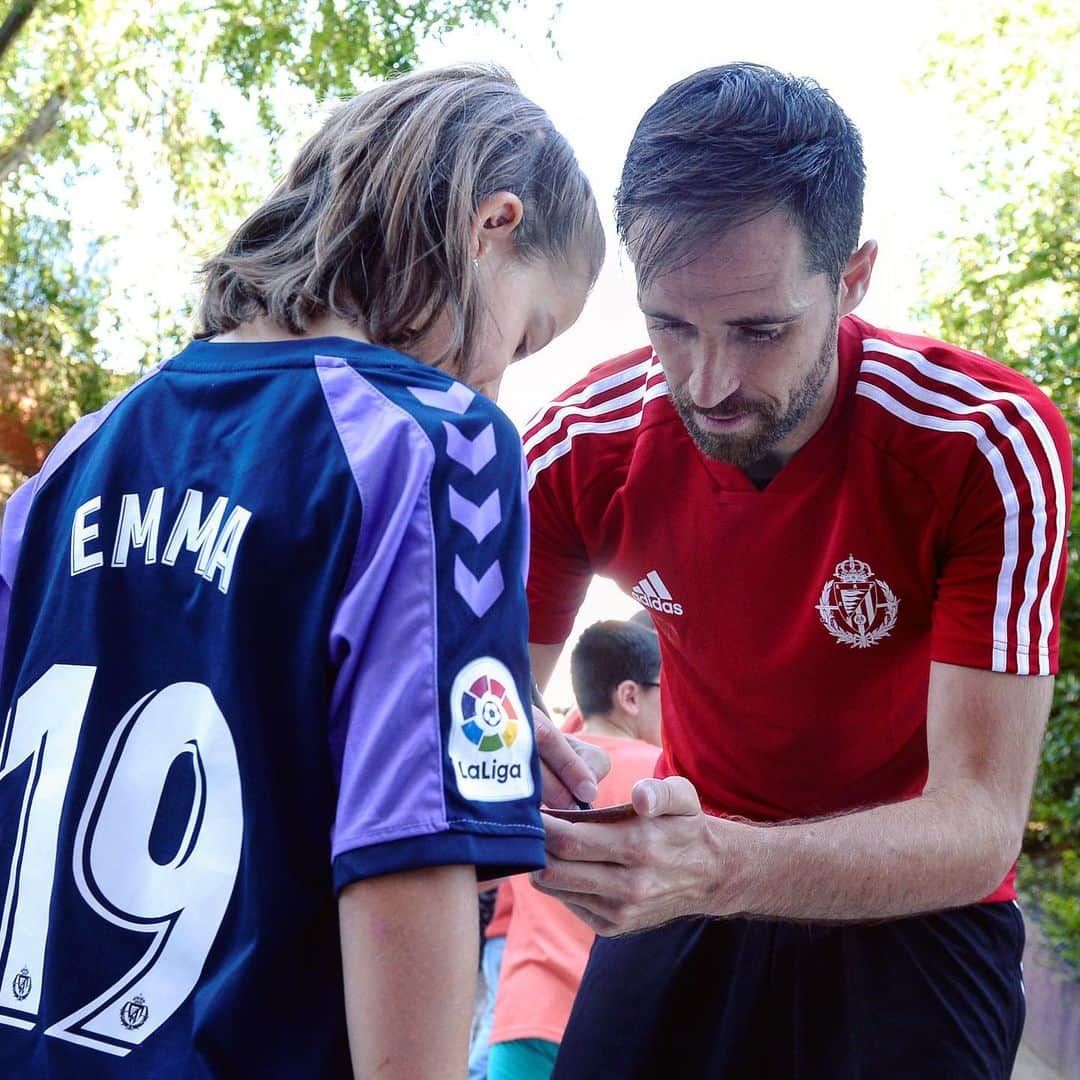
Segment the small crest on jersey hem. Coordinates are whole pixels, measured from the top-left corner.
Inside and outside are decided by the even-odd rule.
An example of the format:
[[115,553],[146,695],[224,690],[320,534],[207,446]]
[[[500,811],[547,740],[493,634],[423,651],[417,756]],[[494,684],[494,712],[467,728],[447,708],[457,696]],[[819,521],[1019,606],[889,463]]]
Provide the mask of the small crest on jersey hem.
[[532,768],[533,737],[531,723],[510,673],[503,663],[492,657],[480,657],[465,665],[454,679],[451,690],[451,727],[448,752],[457,786],[462,797],[472,801],[499,802],[531,797],[534,791]]
[[149,1010],[143,997],[140,993],[133,999],[126,1002],[122,1007],[120,1013],[120,1021],[127,1030],[134,1030],[142,1026],[148,1018]]
[[896,623],[900,601],[884,579],[876,578],[870,565],[850,555],[837,565],[834,574],[824,585],[816,608],[824,626],[837,641],[853,648],[869,648],[888,636]]

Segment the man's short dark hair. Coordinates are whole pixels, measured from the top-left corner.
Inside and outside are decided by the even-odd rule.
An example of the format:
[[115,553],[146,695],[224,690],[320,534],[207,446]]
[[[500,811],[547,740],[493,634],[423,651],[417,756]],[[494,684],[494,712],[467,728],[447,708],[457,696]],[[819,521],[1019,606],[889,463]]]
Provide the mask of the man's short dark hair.
[[573,649],[570,662],[572,687],[578,704],[584,717],[610,711],[613,704],[613,693],[618,685],[628,679],[642,685],[658,683],[661,663],[658,639],[654,631],[628,622],[609,620],[595,623],[584,631]]
[[630,252],[641,287],[659,275],[687,264],[727,231],[778,208],[784,208],[802,233],[811,273],[826,273],[836,285],[851,253],[858,247],[865,174],[859,131],[826,90],[810,79],[795,77],[758,64],[740,62],[699,71],[667,89],[643,117],[631,142],[616,199],[618,233]]

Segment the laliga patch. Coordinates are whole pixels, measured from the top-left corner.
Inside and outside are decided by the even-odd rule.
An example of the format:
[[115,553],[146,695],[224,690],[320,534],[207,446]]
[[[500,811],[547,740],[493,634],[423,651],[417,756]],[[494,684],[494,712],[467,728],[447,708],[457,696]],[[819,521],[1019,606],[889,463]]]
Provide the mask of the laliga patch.
[[534,789],[531,766],[533,739],[531,725],[509,671],[502,663],[492,657],[482,657],[468,663],[457,675],[451,688],[451,728],[448,751],[459,791],[464,798],[476,801],[508,801],[532,796]]

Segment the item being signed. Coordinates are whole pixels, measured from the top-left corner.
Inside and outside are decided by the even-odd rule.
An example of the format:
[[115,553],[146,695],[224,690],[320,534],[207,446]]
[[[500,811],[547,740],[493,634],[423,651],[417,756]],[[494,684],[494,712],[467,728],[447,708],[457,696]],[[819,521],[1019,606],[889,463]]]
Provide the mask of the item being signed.
[[547,808],[542,808],[542,813],[563,820],[573,822],[604,823],[624,820],[634,817],[636,813],[632,803],[628,803],[593,809],[573,809],[567,810]]

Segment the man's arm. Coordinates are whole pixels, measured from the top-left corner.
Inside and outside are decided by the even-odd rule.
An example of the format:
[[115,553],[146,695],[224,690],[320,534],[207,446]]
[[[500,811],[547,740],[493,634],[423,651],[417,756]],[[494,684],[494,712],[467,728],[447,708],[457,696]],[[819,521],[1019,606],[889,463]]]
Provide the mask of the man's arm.
[[438,1080],[466,1073],[479,944],[475,868],[461,865],[414,870],[360,881],[344,888],[338,902],[348,1032],[354,1075],[389,1080]]
[[551,644],[540,644],[533,642],[529,642],[528,646],[533,674],[534,678],[541,690],[546,689],[566,642]]
[[761,831],[764,871],[755,882],[753,872],[743,891],[748,912],[769,915],[843,920],[901,915],[974,903],[998,887],[1019,853],[1053,685],[1053,678],[1023,677],[933,663],[928,706],[929,777],[923,794],[918,798],[828,820]]
[[642,781],[635,787],[634,803],[644,820],[588,827],[547,819],[549,867],[535,876],[536,883],[585,913],[596,931],[609,934],[641,929],[687,914],[738,915],[813,921],[856,921],[895,917],[975,902],[994,890],[1008,871],[1019,850],[1052,689],[1052,679],[1014,676],[936,663],[931,668],[928,714],[929,777],[920,797],[825,819],[763,827],[702,814],[693,787],[683,778]]

